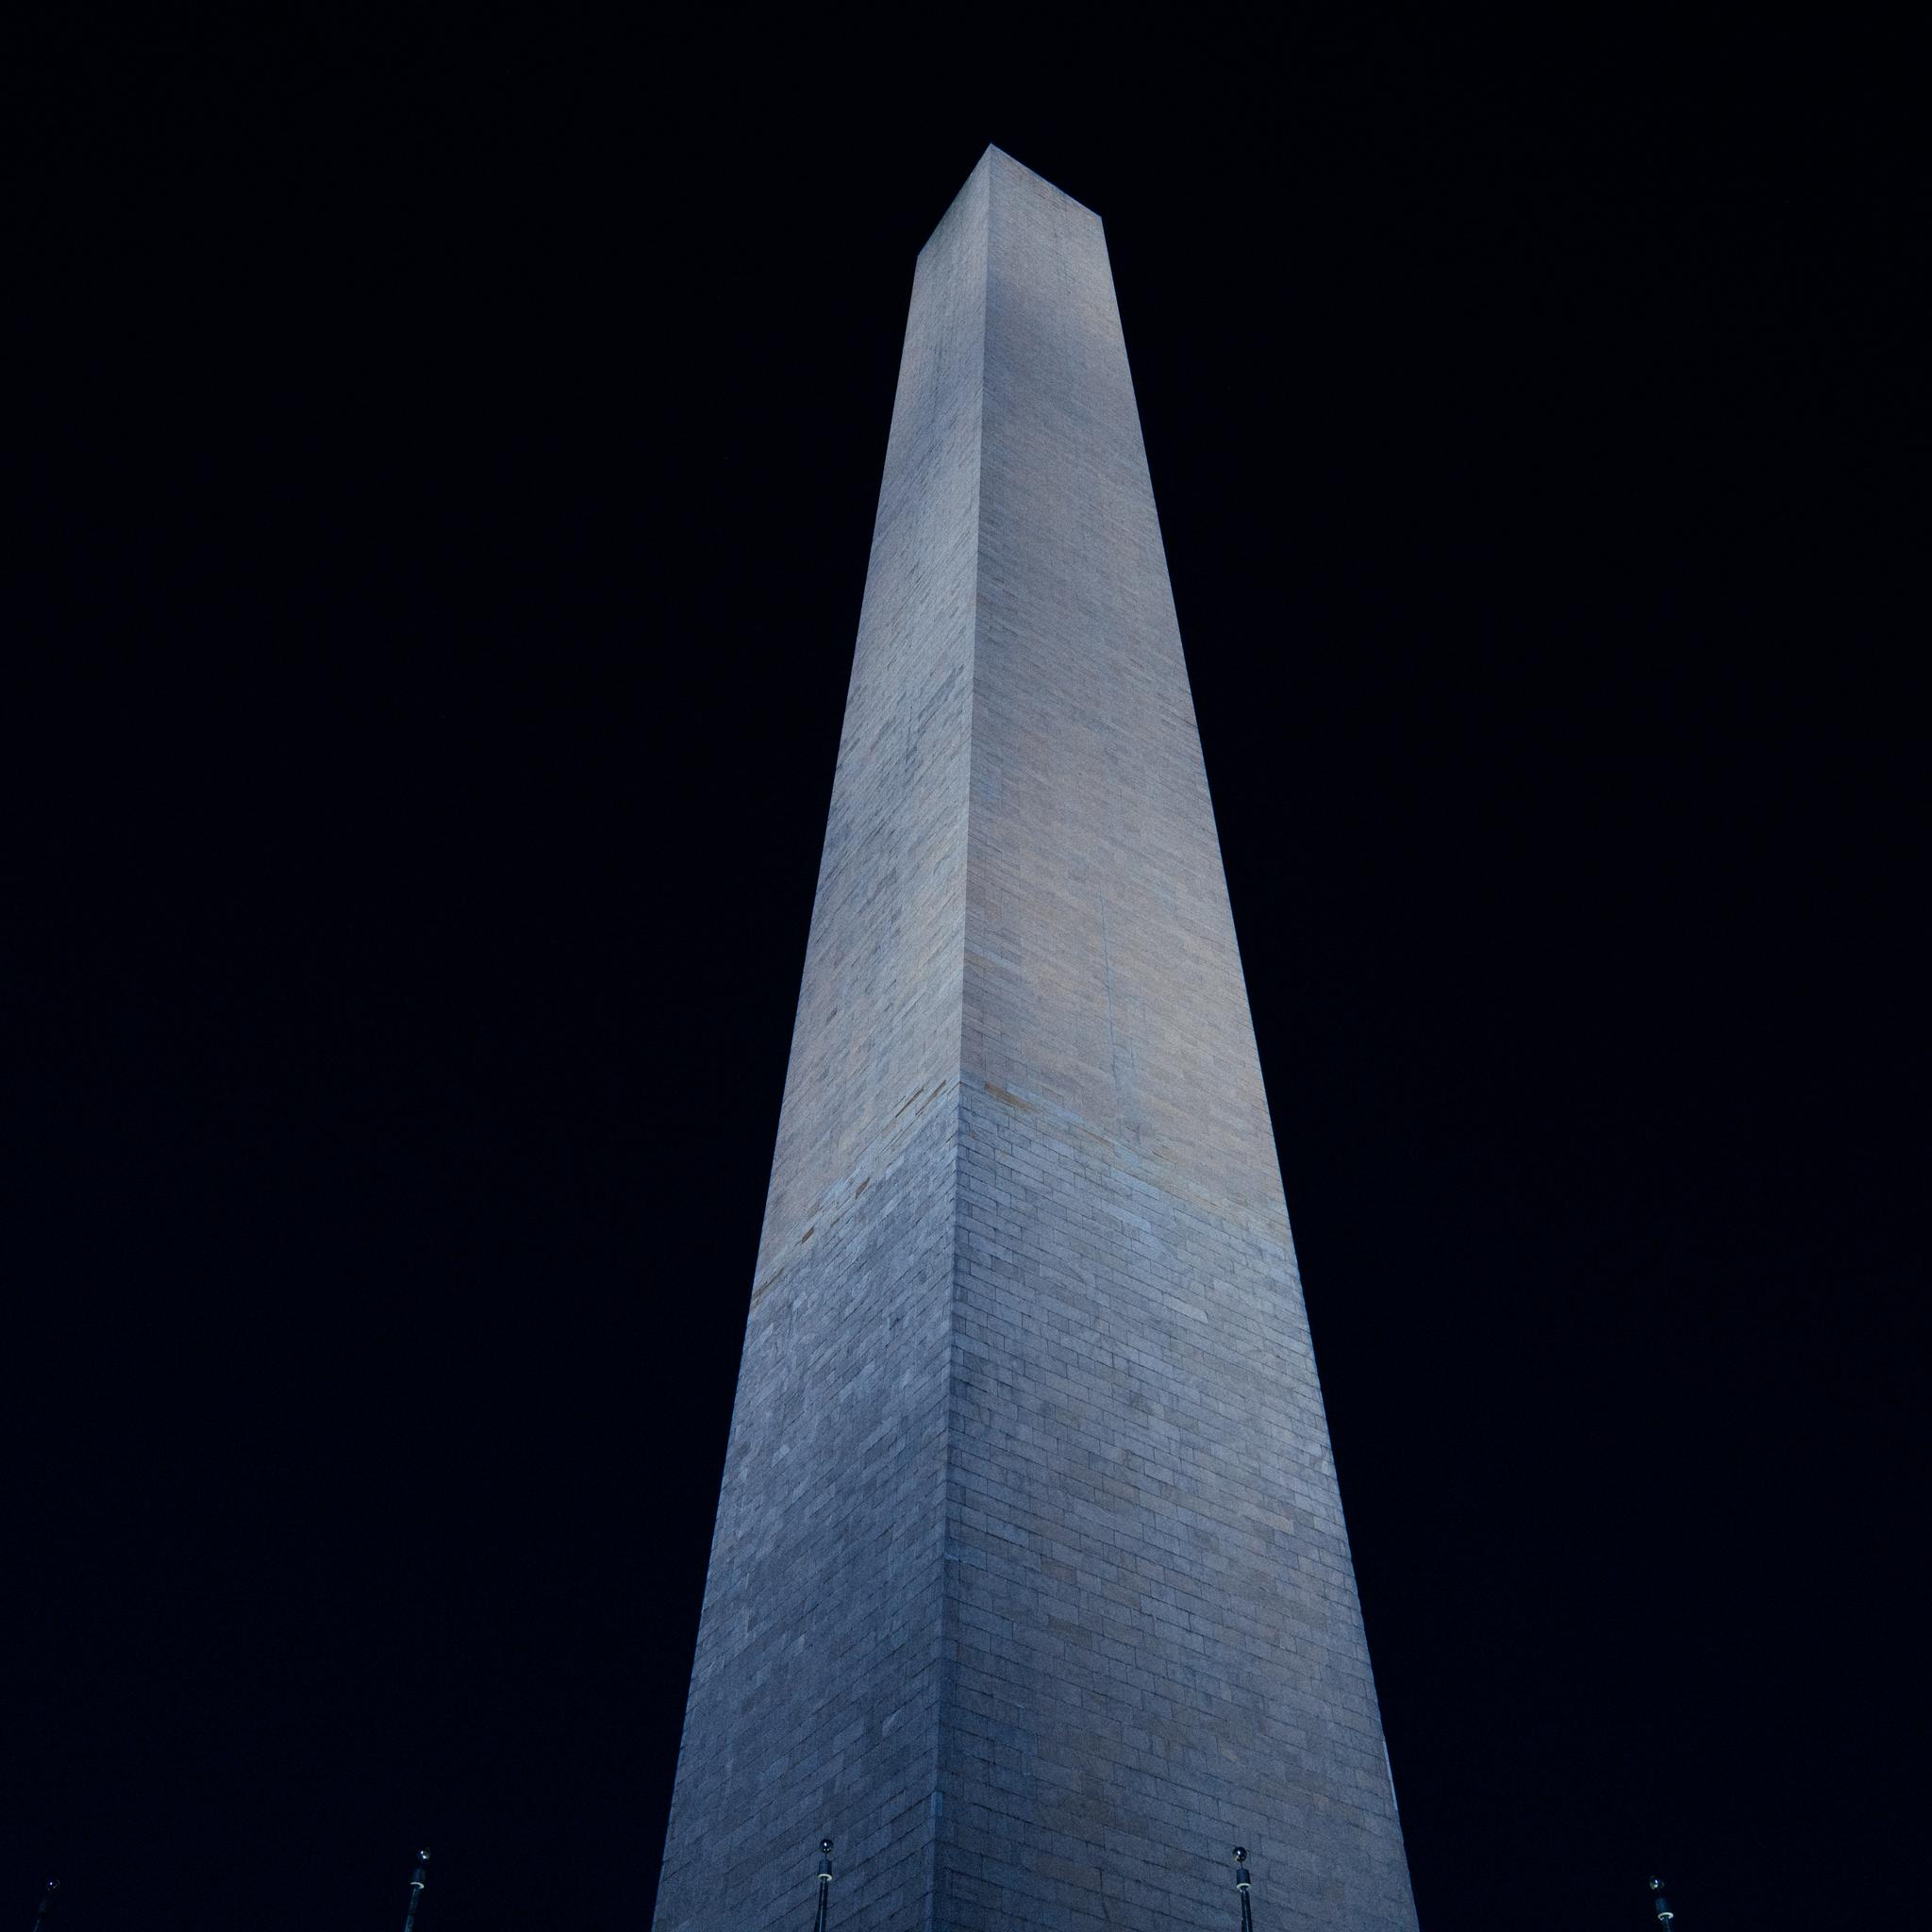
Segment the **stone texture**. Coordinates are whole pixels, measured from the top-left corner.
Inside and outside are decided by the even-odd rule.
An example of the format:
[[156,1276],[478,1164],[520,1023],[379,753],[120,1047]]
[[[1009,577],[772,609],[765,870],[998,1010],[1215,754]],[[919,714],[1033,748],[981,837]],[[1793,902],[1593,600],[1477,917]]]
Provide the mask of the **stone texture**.
[[991,149],[920,256],[746,1340],[657,1913],[658,1932],[807,1924],[820,1835],[839,1840],[834,1921],[841,1932],[990,1932],[1236,1923],[1226,1848],[1252,1845],[1263,1924],[1408,1932],[1415,1923],[1275,1154],[1100,221],[1038,176]]

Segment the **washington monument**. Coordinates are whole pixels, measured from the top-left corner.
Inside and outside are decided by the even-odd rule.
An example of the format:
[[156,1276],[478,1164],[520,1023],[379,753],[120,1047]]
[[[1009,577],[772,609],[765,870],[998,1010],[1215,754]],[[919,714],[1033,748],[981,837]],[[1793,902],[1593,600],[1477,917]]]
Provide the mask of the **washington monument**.
[[1414,1932],[1415,1919],[1290,1226],[1101,220],[997,149],[986,152],[918,258],[724,1477],[657,1909],[657,1932],[805,1932],[822,1894],[832,1932],[981,1932],[1240,1926],[1233,1846],[1249,1847],[1256,1926]]

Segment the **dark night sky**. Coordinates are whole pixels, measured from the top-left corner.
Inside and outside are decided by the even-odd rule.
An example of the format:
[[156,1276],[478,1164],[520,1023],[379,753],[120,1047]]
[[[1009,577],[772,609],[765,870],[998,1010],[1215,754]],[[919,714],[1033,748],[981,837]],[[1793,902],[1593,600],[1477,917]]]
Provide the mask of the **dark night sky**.
[[[931,41],[730,25],[709,37],[469,9],[367,27],[324,13],[167,11],[135,30],[70,6],[8,63],[19,504],[4,951],[8,1428],[0,1923],[58,1872],[65,1932],[398,1925],[414,1845],[437,1851],[421,1932],[647,1924],[914,253],[990,139],[1106,216],[1426,1932],[1523,1924],[1639,1932],[1652,1867],[1673,1877],[1683,1932],[1910,1924],[1924,1891],[1915,1499],[1928,1140],[1924,967],[1923,517],[1882,480],[1924,417],[1903,50],[1747,32],[1724,42],[1336,27],[1050,47],[1041,13],[949,15]],[[1314,1924],[1267,1888],[1258,1846],[1257,1925]]]

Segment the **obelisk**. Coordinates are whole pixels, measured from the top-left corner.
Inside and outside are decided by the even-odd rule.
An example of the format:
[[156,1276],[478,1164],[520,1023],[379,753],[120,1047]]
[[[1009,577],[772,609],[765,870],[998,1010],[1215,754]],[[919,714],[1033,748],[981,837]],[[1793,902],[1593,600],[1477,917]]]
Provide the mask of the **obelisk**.
[[1250,1847],[1257,1924],[1413,1932],[1414,1912],[1287,1212],[1101,221],[1021,164],[989,149],[919,256],[746,1335],[656,1916],[657,1932],[805,1932],[824,1836],[835,1840],[828,1921],[839,1932],[1078,1932],[1239,1924],[1231,1846]]

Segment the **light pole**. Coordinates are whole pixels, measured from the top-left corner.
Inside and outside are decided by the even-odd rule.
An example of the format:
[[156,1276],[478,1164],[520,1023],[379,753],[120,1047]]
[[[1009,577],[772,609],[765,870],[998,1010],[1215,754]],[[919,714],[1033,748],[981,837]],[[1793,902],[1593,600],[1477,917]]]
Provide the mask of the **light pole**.
[[1235,1868],[1235,1883],[1240,1896],[1241,1932],[1253,1932],[1253,1924],[1250,1894],[1251,1872],[1247,1862],[1248,1855],[1246,1847],[1237,1845],[1233,1850]]
[[410,1882],[410,1896],[403,1932],[413,1932],[419,1903],[426,1882],[425,1869],[430,1854],[425,1848],[417,1852],[418,1862]]
[[59,1883],[58,1879],[50,1879],[43,1890],[36,1912],[35,1932],[42,1932],[50,1917],[55,1894],[58,1890]]
[[815,1924],[815,1932],[826,1932],[828,1921],[828,1899],[831,1875],[831,1856],[833,1842],[828,1837],[821,1840],[821,1864],[817,1879],[817,1901]]
[[1663,1890],[1663,1880],[1653,1875],[1648,1882],[1657,1918],[1662,1932],[1670,1932],[1674,1914]]

